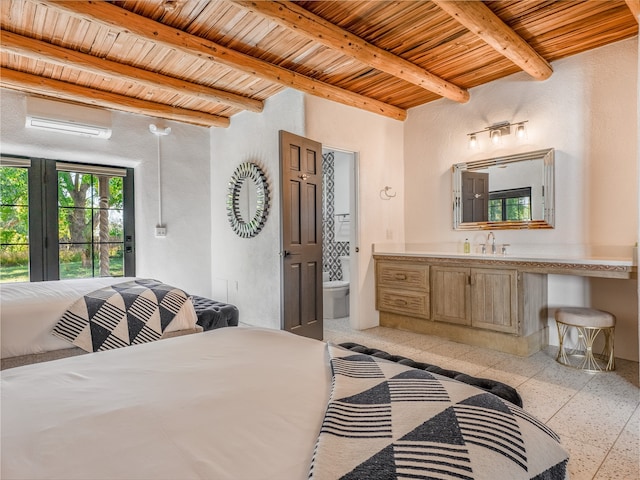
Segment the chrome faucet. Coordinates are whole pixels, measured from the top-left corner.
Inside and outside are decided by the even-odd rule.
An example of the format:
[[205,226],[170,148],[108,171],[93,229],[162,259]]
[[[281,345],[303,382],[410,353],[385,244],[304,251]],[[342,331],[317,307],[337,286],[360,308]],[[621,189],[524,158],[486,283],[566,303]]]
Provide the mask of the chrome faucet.
[[492,239],[491,248],[492,254],[496,254],[496,241],[495,236],[493,232],[489,232],[489,233],[487,236],[487,244],[489,244],[489,240],[490,238]]

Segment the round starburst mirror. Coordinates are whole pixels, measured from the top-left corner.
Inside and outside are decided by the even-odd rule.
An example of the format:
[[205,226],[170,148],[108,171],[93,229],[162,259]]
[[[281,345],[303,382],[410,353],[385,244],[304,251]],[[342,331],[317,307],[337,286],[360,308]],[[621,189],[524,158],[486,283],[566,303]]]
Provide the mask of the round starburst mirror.
[[227,214],[232,228],[237,235],[243,238],[250,238],[256,236],[262,229],[267,219],[269,204],[269,188],[266,176],[259,166],[251,162],[244,162],[237,167],[233,174],[229,183],[229,189],[227,197]]

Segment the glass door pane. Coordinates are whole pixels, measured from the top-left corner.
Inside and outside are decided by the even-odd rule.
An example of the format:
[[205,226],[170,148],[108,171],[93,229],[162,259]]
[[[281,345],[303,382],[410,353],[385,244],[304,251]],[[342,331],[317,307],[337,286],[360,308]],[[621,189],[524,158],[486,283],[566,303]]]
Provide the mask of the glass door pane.
[[123,178],[72,172],[58,171],[60,278],[79,278],[97,276],[124,276],[123,254],[124,250],[123,191]]
[[0,282],[8,282],[29,281],[29,217],[28,206],[29,202],[28,189],[28,168],[2,166],[0,170]]

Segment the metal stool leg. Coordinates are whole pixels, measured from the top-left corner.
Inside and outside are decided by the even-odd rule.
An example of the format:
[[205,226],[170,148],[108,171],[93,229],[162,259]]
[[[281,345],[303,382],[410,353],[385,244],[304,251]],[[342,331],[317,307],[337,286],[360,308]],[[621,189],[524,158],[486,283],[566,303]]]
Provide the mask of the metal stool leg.
[[569,329],[568,325],[556,321],[557,331],[558,329],[559,345],[558,354],[555,360],[564,365],[571,366],[565,350],[565,337]]
[[600,329],[580,327],[576,327],[579,333],[579,337],[584,351],[584,358],[579,368],[589,371],[601,371],[602,369],[596,358],[594,357],[593,350],[593,345],[597,337],[601,330]]
[[614,344],[614,328],[608,328],[603,330],[605,337],[605,345],[603,353],[604,355],[604,359],[607,363],[605,369],[606,371],[615,370]]
[[[561,322],[556,322],[559,340],[559,347],[556,359],[557,362],[567,366],[591,372],[597,372],[614,370],[615,366],[614,347],[614,328],[594,328],[565,324]],[[578,336],[576,348],[567,348],[568,334],[574,328]],[[601,331],[604,336],[604,346],[601,353],[594,353],[593,348],[595,342]]]

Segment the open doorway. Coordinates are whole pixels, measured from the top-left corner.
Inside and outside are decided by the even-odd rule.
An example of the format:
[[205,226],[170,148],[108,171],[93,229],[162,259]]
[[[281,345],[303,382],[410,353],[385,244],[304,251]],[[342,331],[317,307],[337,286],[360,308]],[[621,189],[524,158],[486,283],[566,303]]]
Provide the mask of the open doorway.
[[357,153],[323,145],[323,197],[322,201],[323,221],[323,310],[324,324],[329,326],[332,322],[353,328],[357,325],[358,303],[358,201],[358,158]]

